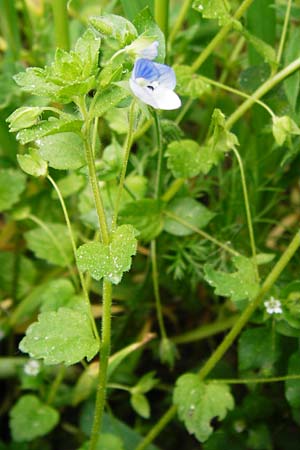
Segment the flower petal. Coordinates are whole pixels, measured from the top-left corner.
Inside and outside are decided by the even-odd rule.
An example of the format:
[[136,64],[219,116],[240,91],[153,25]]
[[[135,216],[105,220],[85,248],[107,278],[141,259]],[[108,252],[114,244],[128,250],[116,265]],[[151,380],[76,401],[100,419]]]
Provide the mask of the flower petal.
[[155,67],[159,75],[158,80],[160,85],[164,86],[166,88],[170,89],[174,89],[176,85],[176,78],[174,70],[171,67],[167,65],[156,63],[152,63]]
[[153,91],[152,91],[148,88],[146,86],[142,86],[137,83],[132,79],[130,79],[129,82],[131,90],[132,90],[136,97],[138,97],[142,102],[155,108],[158,108],[154,97],[153,96]]
[[153,81],[158,80],[160,74],[159,73],[158,69],[156,68],[156,64],[149,60],[144,58],[139,58],[135,63],[133,71],[133,79],[142,78],[150,82]]
[[181,101],[178,95],[171,89],[166,88],[162,86],[158,86],[152,93],[152,95],[156,104],[155,108],[165,110],[173,110],[179,108],[181,105]]

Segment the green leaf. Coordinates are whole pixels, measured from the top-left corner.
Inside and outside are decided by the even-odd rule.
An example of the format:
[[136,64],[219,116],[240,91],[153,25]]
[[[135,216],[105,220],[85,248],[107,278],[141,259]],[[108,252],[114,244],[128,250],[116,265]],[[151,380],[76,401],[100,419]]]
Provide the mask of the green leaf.
[[200,77],[202,76],[195,74],[190,66],[183,65],[179,65],[174,67],[176,75],[176,82],[177,80],[176,88],[176,92],[180,95],[189,97],[193,99],[197,99],[210,92],[212,87]]
[[26,184],[26,176],[18,170],[10,169],[0,169],[0,211],[8,210],[18,202],[23,191],[24,191]]
[[279,351],[277,344],[276,337],[272,331],[272,330],[265,327],[257,327],[255,328],[246,330],[240,335],[238,346],[238,360],[239,370],[242,371],[259,369],[265,373],[266,375],[271,373],[274,362],[278,359]]
[[232,133],[227,129],[226,124],[225,116],[220,109],[216,108],[213,112],[211,122],[212,136],[210,140],[210,144],[212,147],[213,152],[221,154],[229,151],[239,145],[239,143],[236,135]]
[[150,7],[151,12],[153,12],[154,8],[154,0],[121,0],[121,3],[125,13],[126,18],[127,18],[132,21],[136,16],[140,10],[148,6]]
[[168,159],[167,164],[168,168],[172,171],[173,176],[176,178],[190,178],[196,176],[202,172],[206,173],[207,164],[207,160],[204,159],[202,150],[198,143],[192,140],[187,139],[183,139],[183,140],[171,142],[168,146],[165,154]]
[[137,414],[146,419],[150,418],[150,405],[145,395],[138,393],[133,393],[130,397],[130,402],[132,407]]
[[148,4],[143,10],[138,13],[133,22],[139,34],[145,37],[150,37],[154,40],[158,41],[158,54],[156,58],[157,62],[163,63],[165,59],[166,50],[165,39],[164,35],[155,21],[151,13],[150,9]]
[[66,226],[61,224],[45,223],[43,228],[35,228],[25,233],[25,236],[29,250],[33,251],[38,258],[44,259],[49,262],[63,267],[67,266],[73,260],[73,253],[68,231]]
[[228,0],[194,0],[192,6],[195,10],[201,13],[203,18],[207,19],[211,19],[218,20],[219,25],[223,25],[227,23],[231,19],[230,12],[230,4]]
[[46,73],[44,69],[38,68],[27,68],[25,72],[21,72],[13,77],[16,83],[26,92],[28,92],[34,95],[45,97],[56,98],[56,94],[58,93],[59,87],[52,82],[47,80]]
[[42,137],[59,133],[68,132],[80,132],[83,123],[82,120],[74,119],[74,116],[65,114],[59,119],[51,117],[47,120],[41,121],[37,125],[30,128],[19,131],[17,135],[17,139],[19,140],[22,145],[26,144],[32,141],[36,141]]
[[143,199],[137,201],[126,204],[121,210],[119,216],[119,223],[129,223],[135,228],[139,231],[139,239],[149,242],[161,233],[163,225],[162,205],[160,201],[152,199]]
[[[105,433],[101,433],[95,447],[95,450],[124,450],[123,443],[121,438],[112,434]],[[89,450],[90,446],[90,441],[88,441],[82,446],[81,446],[79,450]]]
[[104,115],[108,110],[117,105],[123,100],[129,96],[128,92],[122,88],[116,85],[111,85],[103,90],[98,94],[94,105],[91,112],[91,116],[92,118],[96,117],[100,117]]
[[39,153],[43,159],[49,162],[49,166],[61,170],[70,170],[77,169],[86,164],[84,151],[83,140],[79,135],[72,132],[66,132],[43,137],[37,141],[39,148]]
[[300,135],[300,129],[296,124],[289,116],[286,115],[281,117],[273,116],[272,119],[273,123],[272,128],[273,135],[277,144],[281,147],[287,139],[292,135]]
[[[14,270],[16,262],[16,253],[1,250],[0,255],[0,293],[2,298],[4,298],[8,295],[11,296],[13,291],[15,287],[14,274]],[[25,295],[31,290],[36,281],[37,272],[33,263],[32,260],[22,255],[21,254],[20,258],[18,254],[18,283],[16,287],[16,294],[17,298],[23,297]]]
[[[180,219],[183,218],[185,222],[196,228],[204,228],[213,218],[216,215],[207,209],[205,206],[193,199],[189,197],[183,197],[179,198],[176,198],[169,203],[167,207],[166,212],[171,214],[170,216],[166,215],[164,226],[164,230],[171,234],[178,236],[186,236],[194,233],[194,231],[185,225],[180,222]],[[178,222],[175,218],[175,216],[179,218]]]
[[115,179],[119,174],[121,170],[122,164],[122,160],[123,150],[122,148],[116,139],[113,139],[112,143],[104,149],[101,161],[97,165],[97,172],[100,179],[105,181]]
[[122,16],[111,14],[107,14],[102,16],[95,16],[90,18],[89,21],[92,26],[96,30],[104,37],[112,38],[118,41],[121,48],[131,43],[138,35],[137,31],[133,24]]
[[135,229],[130,225],[121,225],[113,234],[110,244],[106,245],[99,242],[90,242],[79,247],[77,251],[77,262],[78,266],[81,271],[89,271],[92,277],[98,280],[105,278],[114,284],[118,284],[121,280],[124,272],[128,271],[131,266],[131,256],[135,254],[137,246],[136,233]]
[[[291,28],[285,49],[284,56],[284,65],[286,66],[296,59],[300,56],[300,51],[298,43],[300,40],[300,28],[291,24]],[[298,70],[294,73],[283,81],[284,89],[287,96],[289,102],[293,110],[295,110],[299,93],[300,85],[300,74]]]
[[14,111],[6,120],[9,124],[9,128],[11,132],[15,132],[21,129],[30,127],[34,125],[38,122],[39,117],[43,111],[43,108],[39,107],[32,107],[24,106],[26,107],[21,107]]
[[17,157],[18,162],[22,170],[26,173],[32,176],[37,177],[43,176],[44,178],[47,174],[48,164],[41,158],[36,148],[32,148],[29,150],[29,154],[23,154],[25,155],[18,154]]
[[101,39],[95,35],[95,33],[89,28],[77,41],[75,47],[75,52],[80,58],[83,69],[82,77],[87,78],[92,75],[96,75],[98,70],[98,62]]
[[[63,197],[66,198],[76,193],[82,189],[86,184],[86,179],[84,175],[79,174],[72,172],[70,174],[62,178],[57,181],[57,185]],[[52,198],[58,199],[56,191],[52,191]]]
[[221,296],[228,297],[240,307],[243,305],[242,300],[248,299],[252,299],[257,295],[259,288],[259,283],[257,282],[255,268],[254,264],[252,260],[243,256],[236,256],[231,259],[237,271],[232,273],[228,273],[214,270],[211,265],[206,264],[204,267],[206,281],[215,288],[215,294]]
[[94,335],[89,316],[81,311],[77,311],[64,307],[55,312],[53,311],[41,313],[38,317],[38,321],[30,325],[26,332],[25,336],[19,344],[19,349],[23,352],[29,353],[32,358],[43,359],[46,365],[58,364],[63,363],[67,365],[71,365],[80,361],[86,357],[88,361],[94,357],[99,348],[99,344]]
[[276,53],[274,48],[263,40],[256,36],[250,33],[247,29],[243,28],[241,32],[248,42],[253,46],[257,53],[261,55],[264,61],[268,63],[271,67],[275,69],[278,65],[276,58]]
[[[285,380],[285,396],[288,402],[292,408],[299,409],[300,407],[300,379],[296,380]],[[297,352],[292,354],[289,358],[288,367],[288,375],[300,375],[300,362],[299,353]]]
[[50,432],[57,424],[59,420],[59,413],[51,407],[41,402],[38,398],[33,395],[25,395],[20,397],[17,403],[13,407],[10,412],[10,427],[12,435],[14,441],[18,442],[27,441],[31,441],[40,436],[43,436]]
[[212,382],[202,382],[196,374],[184,374],[178,378],[174,392],[173,401],[177,407],[179,418],[184,422],[189,433],[194,434],[200,442],[206,441],[213,431],[211,424],[211,420],[217,416],[220,421],[225,418],[228,410],[232,410],[234,406],[234,400],[227,385],[222,383]]

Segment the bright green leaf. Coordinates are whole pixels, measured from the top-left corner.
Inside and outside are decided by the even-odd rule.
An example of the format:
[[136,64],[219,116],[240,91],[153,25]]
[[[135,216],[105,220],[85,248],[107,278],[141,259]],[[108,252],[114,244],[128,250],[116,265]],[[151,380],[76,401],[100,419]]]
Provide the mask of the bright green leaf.
[[31,441],[40,436],[43,436],[50,432],[57,424],[59,420],[59,413],[50,406],[43,403],[36,397],[33,395],[25,395],[20,397],[17,403],[13,407],[10,412],[10,427],[13,439],[15,442]]
[[17,159],[20,166],[23,171],[28,174],[35,177],[46,176],[48,167],[47,163],[41,158],[36,148],[32,148],[29,150],[29,154],[23,154],[25,155],[19,154],[17,155]]
[[[170,213],[170,216],[166,215],[164,226],[164,230],[171,234],[178,236],[186,236],[194,233],[194,230],[183,224],[180,220],[181,219],[193,227],[200,228],[204,228],[213,218],[216,215],[207,209],[204,205],[189,197],[184,197],[180,198],[176,198],[167,205],[166,213]],[[177,216],[179,220],[175,220]]]
[[133,393],[130,398],[130,402],[132,407],[135,411],[138,414],[142,417],[146,419],[150,417],[150,405],[146,396],[140,393]]
[[120,223],[129,223],[136,228],[139,232],[139,239],[146,241],[150,241],[160,234],[162,230],[163,225],[162,204],[158,200],[150,199],[137,200],[137,201],[126,204],[121,210],[119,215],[119,219]]
[[77,260],[78,266],[81,271],[89,271],[93,277],[97,280],[104,278],[115,284],[117,284],[121,281],[123,273],[129,270],[131,265],[131,257],[136,253],[137,243],[135,229],[130,225],[121,225],[113,234],[110,244],[106,245],[99,242],[92,242],[81,245],[77,251]]
[[29,353],[32,358],[43,359],[45,364],[49,365],[63,363],[67,365],[71,365],[76,363],[86,357],[89,361],[94,357],[98,350],[99,344],[94,335],[89,317],[85,313],[67,308],[61,308],[56,312],[53,311],[41,313],[38,317],[38,321],[30,325],[26,332],[26,336],[21,341],[19,347],[22,352]]
[[101,40],[99,37],[96,37],[94,32],[89,28],[83,35],[83,36],[78,39],[76,43],[74,52],[78,55],[81,61],[83,67],[83,71],[82,76],[87,78],[92,75],[96,75],[98,68],[98,62],[99,52]]
[[272,330],[265,327],[258,327],[246,330],[241,335],[239,339],[238,350],[238,363],[240,371],[260,369],[269,375],[272,371],[272,367],[274,363],[278,358],[279,354],[276,336],[272,331]]
[[[112,434],[105,433],[101,433],[98,440],[96,445],[95,450],[124,450],[123,443],[121,438]],[[89,450],[90,446],[90,442],[88,441],[78,450]]]
[[25,233],[25,237],[27,242],[28,248],[35,253],[38,258],[44,259],[49,262],[63,267],[67,266],[73,260],[73,253],[68,231],[66,226],[61,224],[44,223],[44,228],[35,228]]
[[18,170],[10,169],[0,169],[0,211],[8,210],[18,202],[20,198],[21,193],[24,191],[26,183],[26,176]]
[[227,129],[226,124],[225,116],[220,109],[216,108],[213,113],[211,121],[212,135],[210,142],[213,152],[217,152],[221,154],[229,151],[239,145],[239,143],[236,135],[232,133]]
[[[296,380],[285,380],[285,396],[288,402],[292,408],[300,409],[300,379]],[[288,370],[288,375],[300,375],[300,358],[298,351],[294,353],[289,357]]]
[[118,15],[111,14],[107,14],[102,16],[95,16],[90,18],[89,21],[93,28],[99,32],[102,36],[115,39],[119,42],[120,46],[123,47],[129,44],[138,36],[137,31],[133,24],[123,17]]
[[14,79],[19,86],[26,92],[28,92],[34,95],[45,97],[56,98],[56,95],[59,89],[59,87],[52,82],[47,80],[46,71],[40,68],[27,68],[25,72],[21,72],[14,76]]
[[243,256],[235,256],[233,259],[234,266],[237,268],[236,272],[230,273],[215,270],[208,264],[204,266],[205,278],[208,283],[215,288],[215,294],[221,296],[228,297],[239,306],[241,301],[247,299],[252,299],[257,295],[259,287],[259,283],[257,282],[255,268],[254,264],[251,259],[249,259]]
[[183,65],[179,65],[174,67],[176,75],[176,82],[177,80],[176,88],[176,92],[180,95],[189,97],[193,99],[197,99],[210,92],[212,87],[206,82],[202,79],[200,75],[194,73],[194,72],[190,66]]
[[203,160],[203,153],[198,143],[192,140],[187,139],[183,139],[183,140],[171,142],[168,146],[165,154],[168,159],[167,166],[171,170],[174,177],[179,178],[190,178],[195,176],[204,171],[205,172],[207,162]]
[[177,406],[179,418],[184,422],[187,429],[191,434],[195,434],[196,438],[201,442],[206,441],[213,431],[211,424],[211,420],[217,416],[220,421],[225,418],[228,410],[232,410],[234,406],[234,400],[227,385],[222,383],[212,382],[202,382],[196,374],[184,374],[177,380],[174,392],[173,402]]
[[296,124],[289,116],[285,115],[280,117],[274,116],[272,118],[273,123],[272,128],[273,135],[277,144],[281,147],[287,139],[292,135],[300,135],[300,129]]
[[9,127],[11,132],[15,132],[21,129],[30,127],[34,125],[38,122],[38,119],[44,109],[40,107],[34,107],[24,106],[26,107],[21,107],[16,110],[8,117],[6,121],[9,122]]
[[[57,181],[57,185],[63,197],[66,198],[76,193],[82,189],[86,184],[86,177],[83,175],[72,172],[71,173]],[[52,198],[58,198],[56,192],[52,190]]]
[[165,59],[165,52],[166,54],[165,45],[165,38],[163,33],[155,21],[152,15],[148,4],[143,10],[138,13],[133,22],[139,34],[144,37],[148,37],[152,38],[158,42],[158,54],[156,58],[157,62],[163,63]]
[[231,19],[230,12],[230,2],[227,0],[194,0],[192,5],[195,10],[201,13],[203,18],[207,19],[211,19],[218,20],[219,25],[223,25],[227,23]]
[[72,132],[67,132],[48,136],[46,136],[38,140],[39,150],[41,156],[44,160],[48,161],[50,166],[56,169],[67,170],[77,169],[86,164],[85,158],[83,142],[82,138],[78,135]]

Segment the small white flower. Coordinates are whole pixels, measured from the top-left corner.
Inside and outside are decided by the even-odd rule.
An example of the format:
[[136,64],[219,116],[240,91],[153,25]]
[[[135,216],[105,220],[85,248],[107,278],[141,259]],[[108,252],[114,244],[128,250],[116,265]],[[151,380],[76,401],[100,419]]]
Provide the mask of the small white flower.
[[176,85],[176,77],[173,69],[167,65],[156,63],[145,58],[140,58],[135,63],[132,75],[129,81],[130,87],[136,97],[156,109],[169,110],[178,109],[181,105],[181,101],[177,94],[173,91]]
[[34,359],[30,359],[24,366],[23,369],[25,374],[31,376],[37,376],[40,371],[40,362]]
[[282,312],[282,306],[280,300],[275,299],[274,297],[271,297],[269,300],[264,302],[264,305],[268,314],[281,314]]

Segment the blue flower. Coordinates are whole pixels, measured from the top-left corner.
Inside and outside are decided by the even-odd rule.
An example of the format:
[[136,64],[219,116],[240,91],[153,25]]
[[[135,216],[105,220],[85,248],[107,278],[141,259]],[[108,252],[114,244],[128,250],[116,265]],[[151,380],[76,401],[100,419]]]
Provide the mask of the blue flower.
[[167,65],[156,63],[145,58],[141,58],[136,60],[131,78],[130,78],[129,83],[132,91],[140,100],[156,109],[171,110],[179,108],[181,105],[181,101],[177,94],[173,91],[176,85],[176,78],[173,69]]

